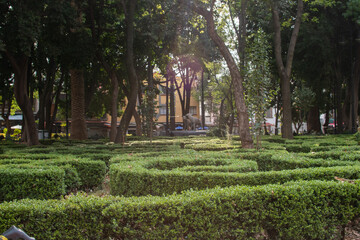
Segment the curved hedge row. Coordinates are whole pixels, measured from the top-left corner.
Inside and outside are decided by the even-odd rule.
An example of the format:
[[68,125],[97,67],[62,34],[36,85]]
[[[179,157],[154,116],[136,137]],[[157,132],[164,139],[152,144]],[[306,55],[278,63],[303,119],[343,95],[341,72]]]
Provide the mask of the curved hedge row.
[[252,162],[237,160],[214,160],[192,159],[187,161],[175,159],[155,160],[151,160],[147,159],[142,161],[124,162],[111,165],[110,170],[110,175],[111,193],[114,195],[135,196],[148,195],[156,195],[171,194],[175,192],[179,193],[182,191],[190,189],[199,189],[212,188],[216,186],[220,186],[224,187],[236,185],[260,185],[280,183],[299,180],[333,180],[335,176],[350,179],[356,179],[360,178],[360,165],[335,167],[304,168],[292,170],[241,173],[233,172],[202,172],[190,171],[187,167],[184,172],[181,168],[190,165],[194,166],[205,165],[213,165],[211,166],[233,164],[232,167],[242,163],[249,164],[254,164]]
[[179,195],[173,195],[162,197],[121,198],[109,197],[103,198],[79,196],[72,196],[68,199],[43,201],[35,200],[24,200],[0,204],[0,232],[6,231],[10,226],[15,225],[37,239],[61,239],[68,240],[77,239],[81,240],[90,239],[225,239],[284,239],[288,240],[309,239],[340,239],[342,230],[352,220],[360,214],[360,192],[359,183],[354,184],[316,181],[308,182],[295,182],[284,185],[270,185],[254,187],[239,186],[198,191],[192,191]]
[[264,154],[259,154],[252,157],[257,163],[260,171],[285,170],[301,168],[322,167],[344,166],[359,165],[360,163],[355,161],[332,160],[322,159],[315,159],[297,155],[292,153],[286,154],[276,154],[266,153]]

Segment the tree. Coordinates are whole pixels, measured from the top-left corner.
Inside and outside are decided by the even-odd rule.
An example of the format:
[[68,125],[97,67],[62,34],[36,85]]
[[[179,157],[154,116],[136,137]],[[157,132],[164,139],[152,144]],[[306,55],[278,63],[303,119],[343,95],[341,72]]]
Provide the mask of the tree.
[[273,19],[274,33],[274,50],[276,61],[276,63],[281,82],[281,86],[283,113],[282,124],[283,122],[282,133],[283,138],[293,139],[292,126],[291,99],[291,94],[290,85],[292,65],[295,49],[297,39],[300,28],[301,20],[303,12],[303,0],[298,0],[297,6],[297,10],[295,18],[295,22],[292,29],[292,33],[288,48],[286,52],[286,60],[284,64],[283,60],[282,43],[281,30],[281,26],[279,9],[279,5],[277,1],[272,1],[271,6]]
[[244,99],[243,78],[237,65],[233,57],[224,42],[221,38],[216,31],[215,23],[213,16],[213,10],[215,1],[213,1],[210,6],[210,11],[206,10],[206,6],[203,5],[198,2],[194,2],[192,6],[193,11],[203,16],[206,21],[208,33],[209,35],[216,45],[224,58],[230,71],[233,87],[234,87],[235,103],[237,110],[238,122],[239,128],[239,132],[241,143],[243,148],[253,148],[253,142],[252,138],[250,134],[248,113],[246,105]]
[[71,50],[76,50],[69,56],[73,59],[70,64],[70,69],[69,71],[71,79],[71,139],[83,140],[87,139],[87,132],[85,112],[85,97],[84,72],[84,67],[89,61],[93,52],[89,53],[87,52],[91,47],[91,38],[83,22],[83,13],[85,5],[83,1],[76,2],[75,0],[71,0],[71,4],[74,12],[74,21],[69,33],[69,44],[67,47]]
[[134,48],[134,28],[135,8],[138,1],[123,0],[122,3],[125,15],[126,29],[126,66],[128,78],[131,87],[129,96],[128,97],[128,103],[126,107],[125,111],[120,122],[119,129],[116,136],[115,141],[117,143],[125,143],[126,132],[130,122],[132,116],[135,110],[138,90],[138,83],[137,74],[135,69]]
[[8,58],[12,66],[14,74],[14,94],[17,102],[23,113],[25,125],[26,139],[27,145],[39,145],[37,130],[34,115],[28,93],[28,86],[29,66],[30,64],[29,59],[33,45],[38,37],[40,32],[40,20],[43,13],[44,6],[44,1],[24,1],[20,0],[16,1],[6,1],[4,0],[0,2],[0,8],[2,12],[1,22],[3,23],[0,34],[3,40],[5,45],[3,54]]
[[11,126],[9,118],[13,113],[13,106],[14,96],[13,85],[14,79],[15,78],[11,77],[12,73],[12,69],[10,64],[7,60],[6,58],[1,58],[0,61],[0,94],[1,112],[1,116],[5,122],[5,127],[6,127],[8,131],[6,133],[6,139],[10,139],[10,133]]
[[[313,106],[315,99],[315,94],[310,88],[304,87],[299,87],[296,87],[292,95],[292,105],[293,115],[292,113],[293,120],[295,127],[296,133],[299,134],[299,130],[302,126],[305,121],[306,123],[306,117],[309,111]],[[310,133],[311,129],[310,131],[308,127],[308,130]]]
[[[190,105],[191,91],[194,85],[195,79],[197,79],[197,75],[202,69],[202,67],[198,60],[194,56],[188,55],[183,55],[185,56],[175,57],[168,69],[168,79],[171,83],[175,85],[175,89],[177,92],[180,100],[182,112],[182,117],[189,113]],[[180,75],[181,81],[176,80],[176,75]]]

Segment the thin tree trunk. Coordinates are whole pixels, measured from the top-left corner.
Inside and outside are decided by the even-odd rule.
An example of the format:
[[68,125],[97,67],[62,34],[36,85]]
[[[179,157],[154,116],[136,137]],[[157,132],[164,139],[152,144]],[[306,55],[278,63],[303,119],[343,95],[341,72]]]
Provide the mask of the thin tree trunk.
[[143,99],[142,92],[141,82],[139,80],[138,85],[138,91],[137,102],[136,107],[133,113],[133,116],[135,120],[136,128],[136,136],[142,136],[143,132],[142,127],[142,121],[140,113],[138,110],[139,108],[140,110],[143,103]]
[[[9,94],[9,98],[6,100],[5,98],[2,105],[2,118],[4,119],[6,128],[7,128],[6,137],[7,140],[10,139],[11,124],[9,118],[11,113],[12,99],[12,94]],[[7,101],[8,103],[7,113],[5,115],[5,107]]]
[[207,23],[207,27],[208,33],[213,41],[216,45],[220,51],[226,62],[229,69],[234,89],[235,99],[235,103],[237,111],[239,128],[239,132],[241,143],[243,148],[252,148],[254,147],[252,138],[250,134],[249,122],[249,118],[247,108],[245,104],[244,96],[243,83],[243,78],[234,59],[231,54],[221,37],[217,34],[213,17],[212,12],[200,7],[196,5],[193,5],[193,10],[204,17]]
[[148,127],[147,128],[148,132],[147,135],[150,139],[150,143],[152,143],[153,133],[153,126],[154,106],[154,88],[153,69],[152,61],[151,57],[149,57],[148,62],[148,93],[147,100],[149,107],[149,111],[147,117],[146,115],[147,123]]
[[141,118],[139,114],[136,110],[136,108],[133,113],[133,116],[135,120],[136,128],[136,136],[142,136],[142,125]]
[[171,78],[170,85],[170,92],[169,97],[170,95],[170,129],[171,131],[175,131],[175,90],[174,81],[176,81],[176,79],[175,78]]
[[[134,21],[135,9],[137,1],[135,0],[123,2],[125,12],[126,32],[126,62],[128,73],[129,78],[129,82],[131,86],[130,93],[128,99],[128,103],[120,123],[119,129],[116,136],[115,143],[125,143],[126,137],[126,132],[128,128],[130,121],[136,106],[138,88],[138,84],[137,75],[135,70],[134,53],[133,49],[134,39]],[[129,7],[126,6],[128,3]]]
[[[360,42],[358,41],[357,40],[356,47],[356,59],[354,69],[353,77],[354,97],[353,96],[354,102],[353,100],[354,108],[354,115],[355,115],[354,119],[356,120],[355,124],[356,130],[357,133],[358,129],[358,116],[359,98],[359,91],[360,73]],[[360,30],[358,28],[358,34],[360,34]]]
[[277,137],[278,133],[278,127],[279,113],[280,109],[279,108],[279,96],[277,96],[277,103],[276,103],[277,105],[275,115],[275,134]]
[[298,2],[296,18],[289,45],[287,52],[286,65],[285,67],[282,59],[281,38],[281,26],[278,7],[274,1],[271,5],[273,18],[274,32],[275,53],[276,63],[278,70],[281,82],[281,87],[283,106],[283,119],[282,135],[284,138],[293,139],[292,126],[291,99],[291,92],[290,88],[291,72],[294,53],[297,39],[300,27],[303,10],[303,0],[298,0]]
[[53,125],[55,122],[57,114],[59,101],[60,100],[60,96],[62,89],[62,85],[64,81],[65,75],[64,71],[63,73],[62,71],[57,91],[56,92],[54,98],[54,110],[51,117],[48,128],[49,137],[50,139],[53,132]]
[[341,103],[342,101],[342,87],[343,83],[340,65],[340,59],[338,58],[336,59],[335,72],[335,91],[334,89],[335,95],[335,103],[336,115],[336,120],[334,117],[334,124],[336,132],[337,133],[343,133],[343,108]]
[[28,63],[29,58],[27,56],[23,56],[16,59],[11,53],[7,51],[6,53],[10,61],[13,68],[15,77],[14,88],[15,97],[18,104],[22,111],[24,119],[27,125],[26,131],[27,131],[26,137],[28,146],[35,145],[39,144],[38,136],[38,132],[36,127],[34,115],[30,101],[27,91]]
[[82,140],[87,139],[87,129],[85,116],[84,83],[83,75],[83,71],[78,69],[70,69],[71,81],[71,139]]
[[111,121],[110,138],[110,142],[115,142],[115,140],[117,132],[117,125],[118,105],[119,86],[119,82],[116,73],[114,69],[112,69],[108,71],[109,77],[110,75],[112,89],[111,102]]

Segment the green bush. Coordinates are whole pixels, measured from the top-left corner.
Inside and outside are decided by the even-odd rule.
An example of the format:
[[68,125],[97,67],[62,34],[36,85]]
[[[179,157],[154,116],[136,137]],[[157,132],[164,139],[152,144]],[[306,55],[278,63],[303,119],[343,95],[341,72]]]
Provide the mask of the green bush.
[[344,166],[354,165],[358,164],[357,162],[333,160],[317,159],[308,158],[303,156],[299,156],[295,154],[275,154],[270,156],[267,154],[261,154],[256,160],[260,171],[285,170],[301,168],[320,167]]
[[87,239],[97,240],[110,239],[105,237],[108,235],[107,222],[101,212],[108,206],[116,201],[116,198],[110,197],[104,197],[100,198],[94,197],[87,197],[80,195],[78,196],[71,196],[67,199],[42,201],[36,200],[26,200],[4,203],[0,204],[0,231],[3,232],[13,225],[23,230],[29,235],[38,239],[56,240],[60,239],[65,240],[74,240],[72,239],[83,240]]
[[65,184],[64,179],[65,175],[65,171],[60,168],[52,166],[48,166],[14,165],[2,165],[0,168],[0,201],[8,201],[16,199],[28,198],[37,199],[45,199],[58,198],[65,193]]
[[88,189],[92,189],[99,186],[103,181],[105,177],[106,171],[106,164],[102,161],[85,160],[81,159],[82,160],[76,160],[71,162],[71,165],[75,167],[78,173],[81,180],[82,185],[82,188]]
[[359,184],[315,181],[309,182],[294,182],[284,185],[270,185],[254,187],[237,186],[226,188],[218,188],[200,191],[189,191],[179,195],[173,195],[161,197],[153,197],[129,198],[72,196],[67,199],[42,201],[38,200],[24,200],[0,204],[0,231],[3,232],[11,226],[15,225],[37,239],[47,239],[51,240],[60,239],[68,240],[103,239],[249,239],[284,239],[288,240],[309,239],[341,239],[340,235],[345,226],[360,213],[360,191]]
[[309,146],[296,144],[287,144],[285,147],[288,152],[293,152],[297,153],[301,152],[306,153],[310,152],[311,148]]
[[343,155],[347,153],[346,152],[339,150],[333,150],[335,151],[319,152],[313,152],[302,155],[303,156],[305,156],[311,158],[320,159],[318,158],[327,159],[331,159],[340,160]]
[[36,161],[32,164],[41,165],[52,165],[59,166],[70,165],[76,169],[77,174],[80,179],[79,183],[81,183],[80,188],[83,190],[92,189],[99,186],[103,181],[105,177],[106,171],[106,164],[102,161],[97,161],[81,158],[77,158],[73,156],[69,155],[70,156],[65,156],[58,159],[52,160]]
[[66,165],[58,166],[63,169],[64,169],[65,173],[64,184],[65,182],[65,192],[68,193],[81,189],[82,183],[78,173],[76,169],[72,165],[68,164]]
[[85,156],[83,155],[76,155],[79,157],[85,157],[91,160],[102,161],[106,164],[107,167],[109,167],[110,163],[110,159],[112,158],[112,154],[100,153],[94,153],[92,154],[85,154]]
[[188,192],[181,195],[175,195],[164,197],[129,198],[114,204],[104,210],[105,215],[114,228],[110,236],[116,239],[259,239],[262,235],[269,239],[340,239],[340,232],[349,221],[359,214],[359,187],[351,184],[344,184],[314,181],[289,184],[285,186],[277,185],[270,185],[259,187],[241,187],[219,188],[197,192]]
[[175,192],[179,193],[182,191],[190,189],[199,189],[212,188],[216,186],[221,186],[223,187],[237,185],[260,185],[280,183],[297,180],[333,180],[335,176],[350,179],[358,179],[360,175],[360,165],[338,167],[306,168],[291,170],[260,172],[241,173],[229,172],[194,172],[184,171],[174,168],[178,167],[205,165],[225,165],[226,160],[217,160],[222,164],[207,164],[205,160],[191,160],[187,161],[171,159],[172,160],[151,160],[128,162],[110,165],[110,175],[111,193],[115,195],[133,196],[148,195],[146,194],[155,195],[171,194]]
[[273,143],[285,144],[286,140],[286,139],[281,138],[277,138],[273,136],[271,137],[263,140],[266,141]]

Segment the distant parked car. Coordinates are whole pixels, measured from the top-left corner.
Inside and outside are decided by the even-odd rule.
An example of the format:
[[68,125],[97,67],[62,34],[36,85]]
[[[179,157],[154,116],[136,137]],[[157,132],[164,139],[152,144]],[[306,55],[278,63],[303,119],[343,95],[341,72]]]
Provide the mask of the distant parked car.
[[180,126],[178,126],[174,129],[179,130],[183,130],[183,127],[179,125]]
[[[204,130],[208,130],[209,128],[205,126],[204,129]],[[203,128],[201,127],[199,127],[198,130],[203,130]]]

